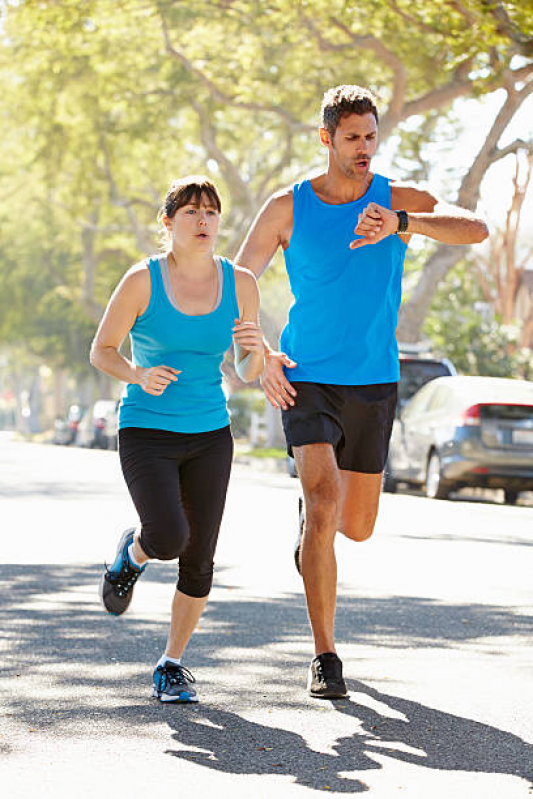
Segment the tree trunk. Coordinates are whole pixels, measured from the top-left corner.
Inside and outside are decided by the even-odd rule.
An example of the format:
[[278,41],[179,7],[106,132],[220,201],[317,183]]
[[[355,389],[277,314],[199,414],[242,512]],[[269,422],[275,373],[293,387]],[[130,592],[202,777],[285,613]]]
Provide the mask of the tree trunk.
[[53,378],[54,394],[53,398],[54,412],[54,418],[65,418],[67,409],[66,406],[66,382],[67,374],[65,368],[58,368],[54,370]]
[[469,246],[463,245],[459,246],[441,245],[431,257],[426,264],[423,272],[408,301],[400,313],[397,330],[398,340],[405,343],[416,343],[420,338],[422,326],[436,289],[439,283],[446,275],[466,254]]
[[82,302],[84,308],[90,317],[96,324],[99,322],[103,312],[103,308],[95,299],[95,285],[97,266],[97,260],[95,250],[95,245],[97,225],[99,217],[99,210],[94,210],[90,215],[90,224],[85,227],[81,233],[82,249],[82,290],[81,294]]

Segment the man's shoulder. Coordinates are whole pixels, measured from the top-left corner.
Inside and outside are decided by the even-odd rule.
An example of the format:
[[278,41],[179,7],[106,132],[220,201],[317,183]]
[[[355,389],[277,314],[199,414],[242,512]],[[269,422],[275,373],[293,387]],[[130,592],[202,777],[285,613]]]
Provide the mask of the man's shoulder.
[[261,212],[261,217],[268,220],[284,218],[288,216],[292,215],[294,203],[293,196],[293,186],[288,186],[277,191],[271,195],[264,205]]
[[314,172],[273,193],[267,202],[266,207],[272,207],[284,211],[288,210],[292,212],[294,205],[294,194],[303,188],[305,184],[317,181],[324,178],[325,174],[321,172]]

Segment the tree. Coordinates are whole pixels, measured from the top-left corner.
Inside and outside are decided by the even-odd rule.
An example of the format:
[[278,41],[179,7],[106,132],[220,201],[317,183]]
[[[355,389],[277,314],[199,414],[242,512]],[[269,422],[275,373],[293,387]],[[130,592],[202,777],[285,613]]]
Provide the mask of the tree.
[[502,319],[487,302],[472,262],[466,259],[446,276],[437,290],[422,330],[423,335],[428,337],[435,350],[452,361],[459,372],[464,374],[514,378],[520,376],[530,380],[533,375],[533,355],[530,349],[520,346],[520,328],[516,323],[503,324]]
[[[489,241],[488,251],[485,255],[479,254],[474,262],[479,283],[485,301],[490,304],[504,325],[516,324],[519,330],[518,346],[533,349],[533,291],[531,290],[529,277],[533,273],[528,267],[533,265],[533,244],[519,248],[523,206],[530,185],[533,169],[533,153],[521,163],[520,157],[515,156],[515,172],[513,180],[513,193],[511,203],[506,215],[504,227],[495,231]],[[521,306],[526,306],[522,312]]]
[[[446,113],[454,99],[502,89],[507,97],[493,129],[462,185],[458,200],[470,208],[476,203],[482,178],[490,163],[523,145],[497,150],[500,135],[533,88],[532,22],[524,4],[472,0],[468,4],[447,0],[437,5],[426,0],[383,0],[356,6],[341,0],[274,0],[266,5],[253,0],[128,0],[66,0],[8,1],[0,59],[3,90],[0,112],[8,130],[0,176],[0,192],[11,201],[0,214],[7,256],[20,267],[22,256],[16,251],[21,221],[29,211],[41,225],[35,249],[55,253],[59,242],[69,257],[53,263],[58,286],[94,325],[113,285],[127,266],[156,247],[155,215],[162,194],[172,176],[198,171],[206,172],[222,186],[226,211],[220,250],[232,255],[264,198],[322,160],[315,137],[319,99],[326,87],[348,81],[372,86],[381,100],[381,138],[398,135],[399,147],[408,142],[415,155],[423,138],[402,129],[402,123],[417,117],[424,136],[432,134],[435,118]],[[434,287],[462,251],[437,248],[400,322],[416,336]],[[22,303],[25,289],[22,280],[16,301]],[[20,272],[32,274],[30,261]]]

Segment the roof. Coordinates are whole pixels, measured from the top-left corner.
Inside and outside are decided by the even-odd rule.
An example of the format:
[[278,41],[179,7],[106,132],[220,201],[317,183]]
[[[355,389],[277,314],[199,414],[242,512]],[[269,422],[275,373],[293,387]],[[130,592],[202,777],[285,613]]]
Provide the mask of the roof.
[[451,376],[438,378],[432,381],[432,385],[445,385],[460,397],[468,401],[496,403],[501,402],[509,402],[533,404],[533,382],[516,379],[481,376]]

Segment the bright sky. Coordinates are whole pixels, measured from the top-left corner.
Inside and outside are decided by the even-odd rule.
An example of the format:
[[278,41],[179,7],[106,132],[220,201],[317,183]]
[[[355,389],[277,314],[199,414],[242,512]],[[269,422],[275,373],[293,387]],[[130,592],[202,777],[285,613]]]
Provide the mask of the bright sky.
[[[428,147],[429,159],[432,165],[429,185],[435,193],[453,201],[460,179],[470,166],[503,102],[504,91],[498,91],[487,97],[476,99],[462,99],[455,102],[453,110],[458,125],[443,122],[440,129],[440,144]],[[515,161],[513,156],[507,156],[489,170],[482,185],[481,196],[481,209],[491,225],[498,225],[504,218],[511,200]],[[530,97],[523,105],[499,142],[499,147],[504,147],[517,138],[532,139],[533,97]],[[533,240],[533,186],[531,184],[523,211],[522,237]],[[377,170],[394,175],[394,164],[392,156],[393,142],[374,159],[373,165]],[[416,124],[416,120],[410,120],[412,124]]]

